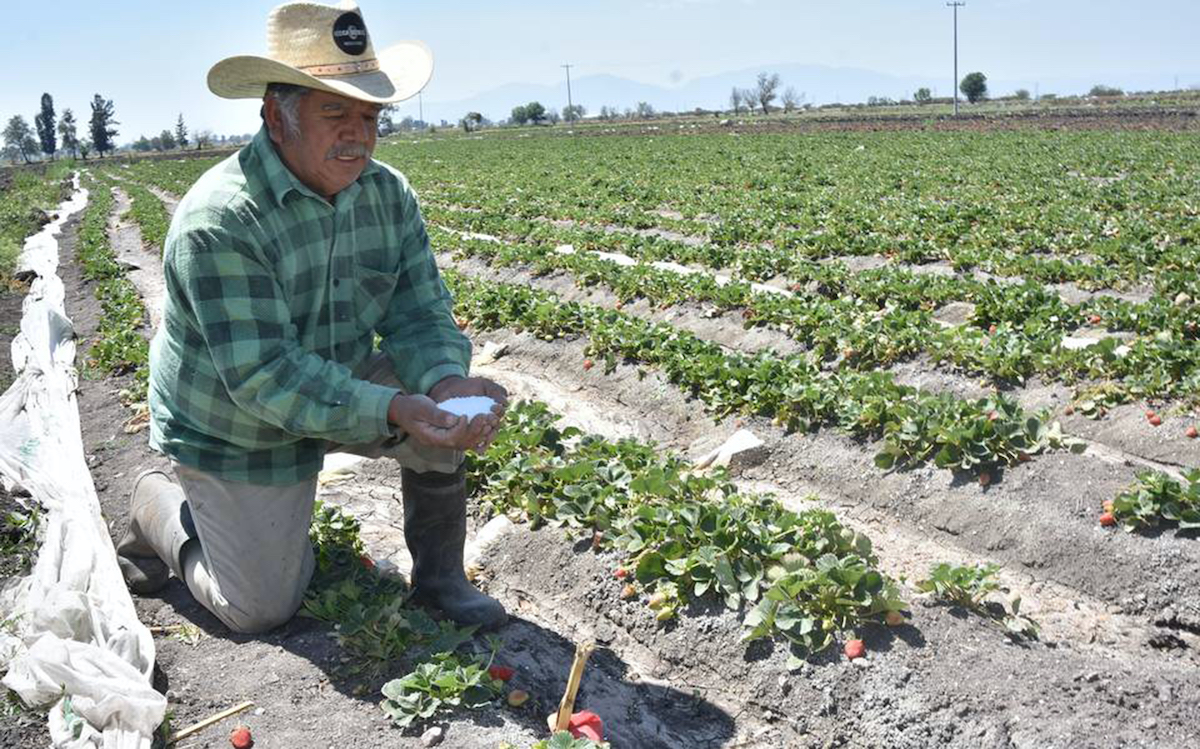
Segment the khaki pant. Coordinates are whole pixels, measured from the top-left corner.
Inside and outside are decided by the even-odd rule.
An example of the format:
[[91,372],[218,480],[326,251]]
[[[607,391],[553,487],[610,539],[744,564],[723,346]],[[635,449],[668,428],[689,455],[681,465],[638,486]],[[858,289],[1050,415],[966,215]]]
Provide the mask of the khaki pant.
[[[185,497],[199,541],[199,554],[191,542],[185,549],[182,562],[185,580],[194,597],[232,630],[249,633],[267,631],[289,620],[299,608],[316,564],[308,535],[317,487],[317,477],[288,486],[264,486],[226,480],[175,462],[174,472]],[[464,459],[461,452],[426,446],[399,434],[370,443],[355,445],[329,444],[329,452],[346,452],[371,458],[388,457],[415,471],[453,473]],[[359,377],[403,390],[385,354],[375,354]]]

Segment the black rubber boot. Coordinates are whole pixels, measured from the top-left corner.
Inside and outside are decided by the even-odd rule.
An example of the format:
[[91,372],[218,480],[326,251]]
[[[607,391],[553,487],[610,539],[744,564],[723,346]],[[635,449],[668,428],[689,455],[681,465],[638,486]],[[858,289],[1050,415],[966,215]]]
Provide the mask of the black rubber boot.
[[479,591],[466,578],[463,561],[466,532],[466,493],[465,470],[462,466],[453,474],[434,472],[419,473],[407,468],[402,469],[402,483],[405,539],[413,559],[412,582],[415,600],[435,606],[460,625],[478,625],[483,629],[493,629],[507,622],[507,614],[499,602]]
[[184,545],[196,535],[182,489],[172,481],[168,475],[158,470],[146,470],[138,476],[130,496],[129,527],[116,549],[119,565],[127,585],[132,592],[141,595],[157,592],[167,583],[171,570],[182,580],[183,573],[180,561]]

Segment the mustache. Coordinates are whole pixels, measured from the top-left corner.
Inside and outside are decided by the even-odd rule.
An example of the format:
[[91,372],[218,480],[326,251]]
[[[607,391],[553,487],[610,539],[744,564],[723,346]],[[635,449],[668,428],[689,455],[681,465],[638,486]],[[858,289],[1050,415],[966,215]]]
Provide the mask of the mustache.
[[329,149],[326,156],[326,160],[334,159],[340,157],[370,157],[370,151],[367,147],[361,144],[344,144],[342,145],[336,145]]

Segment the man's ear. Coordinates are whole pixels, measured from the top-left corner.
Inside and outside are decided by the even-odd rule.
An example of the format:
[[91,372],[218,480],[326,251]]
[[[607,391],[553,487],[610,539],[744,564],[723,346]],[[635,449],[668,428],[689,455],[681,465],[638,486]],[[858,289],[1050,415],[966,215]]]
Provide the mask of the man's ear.
[[277,145],[282,145],[285,139],[285,128],[282,113],[278,101],[273,97],[269,96],[265,96],[263,100],[263,118],[268,130],[268,133],[272,141]]

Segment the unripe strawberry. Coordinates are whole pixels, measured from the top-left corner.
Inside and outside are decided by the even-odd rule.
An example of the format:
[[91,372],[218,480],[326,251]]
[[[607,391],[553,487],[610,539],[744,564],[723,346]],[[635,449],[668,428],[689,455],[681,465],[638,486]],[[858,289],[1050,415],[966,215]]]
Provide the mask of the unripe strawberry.
[[529,695],[525,690],[517,689],[512,689],[507,696],[507,701],[510,706],[515,707],[521,707],[529,699]]
[[906,619],[902,613],[898,611],[888,611],[885,617],[885,623],[889,626],[902,626],[906,621]]

